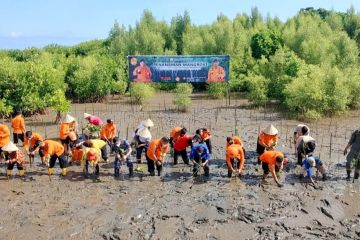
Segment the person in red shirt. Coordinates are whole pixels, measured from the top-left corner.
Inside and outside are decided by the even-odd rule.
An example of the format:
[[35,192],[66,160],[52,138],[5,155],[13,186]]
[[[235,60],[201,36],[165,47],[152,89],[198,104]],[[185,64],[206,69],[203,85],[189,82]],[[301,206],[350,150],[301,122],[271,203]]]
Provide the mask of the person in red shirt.
[[15,144],[17,144],[19,139],[23,142],[24,142],[25,126],[24,118],[21,116],[21,112],[19,111],[18,110],[15,114],[15,116],[12,120],[11,123],[13,130],[13,139]]
[[174,144],[174,165],[177,165],[178,163],[178,158],[179,154],[181,156],[184,163],[188,165],[189,163],[189,158],[187,152],[187,147],[192,146],[193,144],[192,137],[185,134],[187,133],[186,129],[182,129],[180,133],[180,137],[178,139]]
[[164,137],[160,139],[156,139],[151,142],[147,150],[146,155],[148,170],[151,176],[155,176],[155,165],[156,163],[156,167],[159,177],[161,174],[164,159],[169,147],[169,139],[166,137]]
[[273,177],[273,178],[279,187],[280,187],[284,186],[279,182],[278,177],[280,176],[279,172],[283,167],[284,158],[284,154],[278,151],[265,151],[259,158],[262,163],[262,167],[264,172],[263,178],[264,182],[266,178],[270,171]]

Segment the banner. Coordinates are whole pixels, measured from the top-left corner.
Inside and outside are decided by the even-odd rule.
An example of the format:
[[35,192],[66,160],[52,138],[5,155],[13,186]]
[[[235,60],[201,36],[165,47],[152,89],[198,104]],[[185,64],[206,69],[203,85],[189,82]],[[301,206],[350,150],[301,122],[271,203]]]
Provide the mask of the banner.
[[214,55],[182,56],[172,56],[138,55],[136,56],[128,56],[129,72],[129,80],[133,82],[142,82],[146,83],[155,82],[186,82],[196,83],[227,82],[229,79],[229,55]]

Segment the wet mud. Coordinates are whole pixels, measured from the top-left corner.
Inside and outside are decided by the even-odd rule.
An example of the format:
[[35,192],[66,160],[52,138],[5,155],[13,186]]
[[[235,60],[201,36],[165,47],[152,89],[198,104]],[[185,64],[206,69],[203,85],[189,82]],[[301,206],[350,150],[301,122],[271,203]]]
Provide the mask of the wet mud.
[[[80,166],[70,166],[68,176],[60,177],[60,167],[55,166],[55,175],[49,179],[46,168],[42,167],[38,158],[33,166],[27,166],[26,176],[24,180],[17,176],[17,170],[13,170],[13,176],[9,181],[5,176],[5,164],[0,167],[0,239],[360,239],[360,208],[359,204],[360,182],[351,183],[345,180],[345,158],[342,153],[352,131],[358,127],[359,113],[354,111],[345,116],[324,119],[320,121],[308,123],[311,129],[311,133],[318,143],[316,152],[325,164],[329,177],[328,181],[317,180],[317,190],[305,180],[299,180],[294,171],[295,156],[292,141],[293,128],[299,123],[294,120],[288,120],[272,109],[252,109],[245,100],[231,100],[230,104],[224,100],[208,100],[198,95],[194,96],[192,110],[188,113],[178,113],[171,103],[171,95],[161,93],[146,107],[128,105],[128,99],[109,98],[106,103],[92,104],[73,104],[71,113],[77,117],[81,126],[83,122],[82,115],[84,111],[105,118],[113,118],[119,127],[119,135],[131,139],[133,130],[140,121],[150,117],[155,123],[152,133],[154,137],[168,135],[172,127],[185,125],[191,133],[200,127],[207,127],[212,131],[213,154],[210,166],[210,178],[205,178],[202,172],[196,179],[192,177],[190,166],[179,164],[173,167],[171,156],[167,157],[162,177],[151,177],[146,173],[137,173],[129,180],[126,166],[122,166],[120,179],[114,179],[112,161],[100,164],[100,181],[93,178],[84,178]],[[284,184],[284,188],[278,188],[270,177],[267,184],[263,184],[260,179],[262,171],[256,163],[256,140],[258,132],[271,122],[278,128],[280,137],[278,149],[286,153],[290,161],[282,173],[281,180]],[[240,179],[226,177],[227,171],[225,164],[225,138],[237,133],[244,139],[247,152],[244,174]],[[46,115],[38,116],[26,119],[27,128],[41,133],[48,138],[57,138],[57,126],[52,123],[56,115],[50,112]],[[147,165],[141,164],[145,171]]]

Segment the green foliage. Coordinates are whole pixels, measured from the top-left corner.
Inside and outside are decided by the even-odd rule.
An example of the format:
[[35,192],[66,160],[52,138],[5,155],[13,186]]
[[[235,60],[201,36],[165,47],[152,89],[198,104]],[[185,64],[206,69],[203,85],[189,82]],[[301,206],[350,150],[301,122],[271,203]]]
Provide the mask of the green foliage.
[[174,90],[173,89],[175,95],[173,100],[173,104],[177,106],[179,111],[181,112],[185,112],[189,110],[192,104],[192,99],[191,101],[190,95],[191,95],[193,90],[193,86],[189,83],[179,83]]
[[10,106],[6,105],[6,102],[4,100],[0,99],[0,116],[8,116],[13,110],[14,109]]
[[264,56],[268,58],[276,52],[276,50],[280,48],[283,44],[283,40],[280,35],[279,33],[269,30],[262,30],[261,32],[257,33],[252,37],[250,47],[251,45],[252,55],[254,58],[259,59],[263,56]]
[[210,97],[217,99],[222,99],[226,97],[228,90],[229,86],[227,84],[221,83],[211,83],[207,85],[207,93],[208,93]]
[[249,96],[248,94],[249,101],[253,102],[256,105],[264,105],[268,100],[268,87],[267,89],[268,80],[264,77],[260,75],[251,75],[247,77],[247,82],[249,89]]
[[133,103],[138,104],[145,104],[155,95],[155,91],[153,87],[149,84],[139,83],[132,83],[130,87],[131,87],[130,92],[131,96],[133,100]]
[[189,83],[179,83],[178,85],[177,83],[175,90],[174,88],[174,93],[177,94],[181,94],[188,95],[192,94],[193,90],[193,86]]

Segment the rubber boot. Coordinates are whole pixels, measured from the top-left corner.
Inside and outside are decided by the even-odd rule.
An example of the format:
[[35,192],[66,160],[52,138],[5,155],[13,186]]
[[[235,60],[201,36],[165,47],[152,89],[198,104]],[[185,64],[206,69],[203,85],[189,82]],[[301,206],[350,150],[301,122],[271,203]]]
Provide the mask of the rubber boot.
[[10,177],[12,172],[12,170],[8,170],[7,168],[6,173],[7,177]]
[[48,168],[48,173],[49,175],[53,175],[54,169],[52,168]]
[[22,177],[25,175],[25,170],[19,170],[19,176]]
[[67,168],[63,168],[62,171],[62,176],[66,176],[67,174]]
[[98,176],[99,176],[99,166],[100,165],[96,164],[95,169],[95,175]]
[[351,170],[346,170],[347,174],[347,176],[346,180],[349,181],[351,180],[351,175],[350,177],[351,173]]
[[161,170],[156,171],[158,172],[158,176],[161,176]]
[[118,168],[114,168],[114,177],[117,178],[120,176],[120,169]]
[[354,175],[354,179],[359,179],[359,173],[356,173],[355,171]]
[[151,171],[153,172],[150,172],[150,176],[155,176],[155,171]]
[[134,176],[134,172],[132,167],[130,168],[129,169],[129,178],[133,177]]
[[325,174],[323,174],[322,179],[323,181],[327,180],[327,175]]

